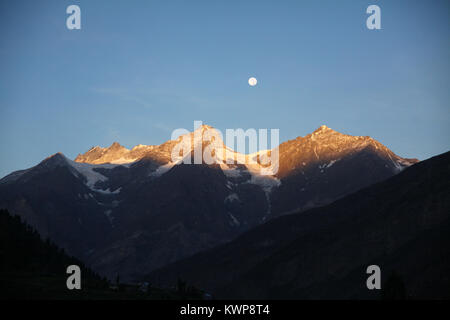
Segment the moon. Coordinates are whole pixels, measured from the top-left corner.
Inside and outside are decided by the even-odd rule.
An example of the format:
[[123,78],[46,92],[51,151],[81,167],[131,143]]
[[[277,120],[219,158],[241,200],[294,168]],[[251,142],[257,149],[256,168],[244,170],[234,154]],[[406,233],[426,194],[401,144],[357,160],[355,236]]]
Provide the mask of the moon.
[[249,85],[253,87],[254,85],[255,87],[257,83],[257,79],[253,77],[250,77],[248,80]]

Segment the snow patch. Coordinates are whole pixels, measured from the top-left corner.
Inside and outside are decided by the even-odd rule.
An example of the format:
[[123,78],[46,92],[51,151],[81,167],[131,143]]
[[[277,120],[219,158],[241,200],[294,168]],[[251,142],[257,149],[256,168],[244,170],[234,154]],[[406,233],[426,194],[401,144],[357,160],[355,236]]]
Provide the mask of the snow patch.
[[237,168],[230,168],[225,164],[220,164],[220,166],[225,176],[229,178],[237,178],[241,177],[241,173],[239,169]]
[[66,159],[67,161],[77,172],[85,177],[87,181],[86,184],[90,189],[94,189],[94,186],[97,182],[102,181],[102,182],[108,180],[108,178],[97,172],[94,169],[99,167],[110,168],[111,165],[95,165],[84,163],[80,163],[72,161],[68,159]]
[[104,189],[106,190],[92,188],[93,191],[104,194],[116,194],[120,193],[120,192],[122,188],[122,187],[119,188],[113,191],[110,191],[110,188]]
[[240,200],[237,194],[235,193],[233,193],[229,195],[225,198],[224,202],[227,202],[240,201]]
[[281,181],[275,177],[267,176],[252,175],[250,180],[247,181],[247,183],[254,184],[259,186],[266,192],[270,193],[274,187],[277,187],[281,185]]
[[333,164],[337,162],[339,159],[337,160],[333,160],[325,166],[327,167],[325,168],[331,168],[329,167],[333,166]]
[[324,168],[325,169],[329,168],[335,164],[333,163],[335,163],[341,159],[336,159],[338,160],[333,160],[326,164],[322,164],[317,167],[321,170],[322,173]]
[[134,158],[130,159],[128,158],[122,157],[120,158],[119,158],[110,162],[110,164],[114,164],[121,165],[128,167],[133,163],[139,160],[141,158]]
[[175,163],[170,162],[157,168],[154,172],[150,173],[150,176],[158,177],[162,175],[167,172],[177,164]]
[[232,224],[235,226],[240,226],[240,223],[229,211],[228,214],[230,217],[232,221]]

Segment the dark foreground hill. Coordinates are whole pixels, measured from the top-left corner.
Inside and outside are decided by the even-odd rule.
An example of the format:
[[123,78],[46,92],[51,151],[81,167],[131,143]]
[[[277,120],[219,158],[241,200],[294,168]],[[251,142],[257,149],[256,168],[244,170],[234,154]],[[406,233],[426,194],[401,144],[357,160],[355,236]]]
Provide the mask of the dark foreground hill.
[[[180,277],[193,284],[209,291],[218,298],[262,299],[376,299],[389,296],[397,291],[401,296],[413,299],[450,299],[450,152],[416,164],[390,179],[359,191],[326,206],[272,220],[246,233],[229,243],[180,261],[151,273],[146,279],[164,284],[170,284]],[[380,266],[382,275],[382,290],[368,290],[366,286],[366,267],[373,264]]]
[[[198,299],[202,297],[202,293],[194,288],[181,283],[184,287],[177,290],[162,290],[154,287],[142,289],[137,286],[121,284],[112,286],[107,280],[102,278],[87,268],[77,259],[69,256],[61,249],[48,240],[43,241],[37,232],[28,225],[22,222],[20,216],[12,216],[5,210],[0,210],[0,299],[182,299],[193,298]],[[81,270],[81,290],[68,290],[66,286],[67,275],[66,268],[70,265],[79,265]]]
[[[0,298],[24,298],[28,299],[39,298],[81,298],[96,291],[101,291],[108,288],[108,282],[97,275],[87,268],[78,260],[69,256],[61,249],[48,240],[43,241],[40,236],[33,228],[22,222],[20,216],[12,216],[5,210],[0,210],[0,281],[1,285]],[[70,265],[77,265],[81,267],[82,283],[82,290],[69,291],[66,286],[66,280],[68,276],[65,269]]]

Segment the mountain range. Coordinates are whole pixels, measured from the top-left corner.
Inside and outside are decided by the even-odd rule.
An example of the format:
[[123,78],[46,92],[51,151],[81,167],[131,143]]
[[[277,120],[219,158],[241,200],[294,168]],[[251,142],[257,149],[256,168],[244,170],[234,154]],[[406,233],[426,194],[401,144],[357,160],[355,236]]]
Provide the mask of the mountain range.
[[[21,217],[44,237],[48,237],[58,245],[84,262],[99,274],[112,278],[118,275],[125,280],[140,279],[152,271],[197,253],[231,241],[249,230],[275,218],[305,211],[331,203],[363,188],[392,177],[419,160],[401,158],[373,138],[342,134],[324,126],[305,136],[282,143],[274,149],[247,155],[242,155],[230,149],[219,139],[204,142],[204,135],[215,129],[209,126],[201,126],[193,132],[156,146],[138,145],[130,150],[115,142],[109,148],[95,147],[71,160],[60,153],[50,156],[32,168],[13,172],[0,180],[0,206]],[[192,142],[191,158],[195,145],[212,146],[216,155],[214,163],[188,164],[172,161],[172,150],[187,138]],[[261,164],[257,161],[266,153],[279,153],[278,170],[274,175],[260,175]],[[246,161],[228,164],[223,156],[225,150],[238,159],[255,159],[255,164],[249,165]]]

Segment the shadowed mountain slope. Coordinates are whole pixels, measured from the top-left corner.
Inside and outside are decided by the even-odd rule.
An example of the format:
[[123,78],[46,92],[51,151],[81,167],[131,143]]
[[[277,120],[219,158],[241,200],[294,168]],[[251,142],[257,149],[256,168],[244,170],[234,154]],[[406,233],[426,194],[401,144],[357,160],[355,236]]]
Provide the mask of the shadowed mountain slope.
[[450,298],[450,280],[448,273],[450,267],[450,152],[444,154],[416,164],[390,179],[354,193],[326,206],[272,220],[246,233],[229,243],[180,261],[153,272],[146,278],[161,284],[169,284],[179,277],[209,291],[220,298],[261,299],[344,299],[351,298],[368,299],[381,297],[381,292],[366,290],[366,267],[373,264],[381,266],[383,288],[391,273],[395,272],[404,284],[408,298]]

